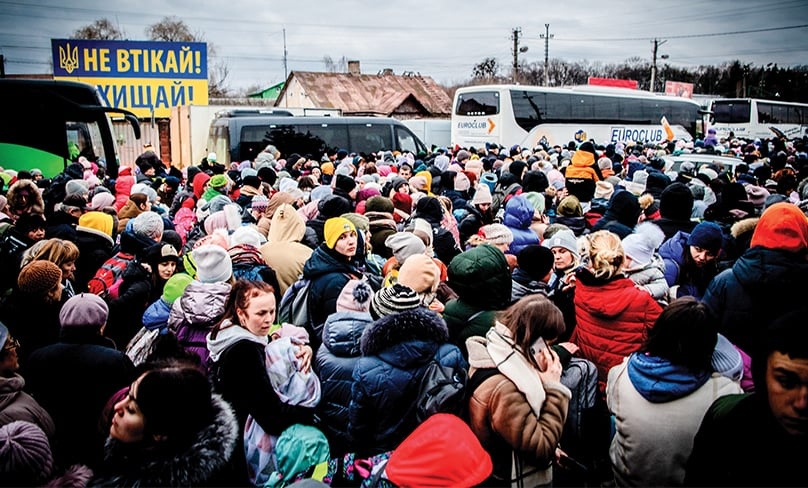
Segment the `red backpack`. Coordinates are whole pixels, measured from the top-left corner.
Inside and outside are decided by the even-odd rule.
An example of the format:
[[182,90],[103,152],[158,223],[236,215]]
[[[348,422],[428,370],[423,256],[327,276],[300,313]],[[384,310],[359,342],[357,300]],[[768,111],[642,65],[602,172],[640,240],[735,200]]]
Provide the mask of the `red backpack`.
[[88,282],[88,291],[101,297],[107,299],[117,299],[119,295],[119,289],[123,280],[123,274],[129,264],[135,260],[135,255],[119,252],[105,262]]

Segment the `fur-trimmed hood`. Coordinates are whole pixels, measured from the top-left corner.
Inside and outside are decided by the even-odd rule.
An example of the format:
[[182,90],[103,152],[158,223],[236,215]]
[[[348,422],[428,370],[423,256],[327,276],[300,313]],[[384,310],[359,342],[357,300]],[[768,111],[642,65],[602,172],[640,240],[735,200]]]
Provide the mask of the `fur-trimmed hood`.
[[214,394],[212,398],[213,421],[199,432],[192,443],[177,452],[157,451],[153,452],[133,451],[128,446],[110,438],[106,441],[104,466],[96,477],[91,481],[90,486],[193,486],[205,484],[227,464],[234,450],[239,432],[238,423],[231,407],[219,396]]
[[[11,212],[18,214],[25,213],[40,214],[44,214],[44,203],[42,194],[34,182],[30,180],[17,180],[9,189],[6,195],[8,206]],[[29,194],[28,205],[23,205],[21,201],[21,194],[25,192]]]
[[423,307],[414,309],[382,317],[365,330],[362,336],[360,346],[363,356],[375,355],[388,348],[406,341],[417,341],[432,342],[440,344],[448,342],[449,335],[447,326],[444,320],[435,313]]
[[758,223],[760,217],[753,217],[744,219],[737,222],[732,225],[730,230],[732,237],[737,238],[745,234],[751,234],[755,229]]

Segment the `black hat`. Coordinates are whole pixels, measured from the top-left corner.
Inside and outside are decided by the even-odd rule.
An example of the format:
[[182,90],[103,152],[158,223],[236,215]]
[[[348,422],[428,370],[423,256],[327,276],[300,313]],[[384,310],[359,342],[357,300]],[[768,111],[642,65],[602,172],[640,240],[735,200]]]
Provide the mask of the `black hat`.
[[517,255],[517,260],[518,268],[522,270],[526,273],[534,280],[538,281],[544,278],[552,268],[554,259],[552,251],[549,248],[536,244],[525,246]]
[[75,193],[69,193],[65,198],[62,203],[63,206],[75,207],[81,209],[85,209],[87,205],[87,201],[81,194]]
[[339,189],[349,194],[357,185],[355,180],[349,176],[341,174],[336,175],[335,188]]
[[261,182],[260,178],[258,176],[250,175],[251,176],[247,176],[242,179],[243,186],[250,186],[254,188],[260,188]]

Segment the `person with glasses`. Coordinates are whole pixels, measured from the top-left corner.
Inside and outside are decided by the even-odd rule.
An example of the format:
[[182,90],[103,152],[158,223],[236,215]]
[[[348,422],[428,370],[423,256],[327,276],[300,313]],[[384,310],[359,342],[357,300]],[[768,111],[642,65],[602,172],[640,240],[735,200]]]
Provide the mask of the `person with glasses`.
[[42,429],[50,440],[54,439],[55,427],[50,415],[36,400],[23,390],[25,386],[25,379],[18,373],[19,365],[18,351],[20,347],[20,342],[10,335],[8,329],[4,324],[0,323],[0,427],[15,421],[25,421],[33,423]]

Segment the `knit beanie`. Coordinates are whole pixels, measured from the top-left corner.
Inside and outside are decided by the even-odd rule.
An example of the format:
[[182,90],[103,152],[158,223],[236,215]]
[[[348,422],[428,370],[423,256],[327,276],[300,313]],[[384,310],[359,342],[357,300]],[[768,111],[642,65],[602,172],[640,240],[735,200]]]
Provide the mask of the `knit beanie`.
[[403,264],[411,256],[424,253],[426,249],[426,244],[417,236],[413,233],[409,232],[398,232],[390,235],[385,241],[384,244],[392,253],[399,264]]
[[650,222],[644,222],[637,225],[635,232],[625,237],[622,241],[622,245],[626,256],[630,258],[636,265],[643,266],[647,265],[652,259],[656,251],[663,242],[665,238],[664,234],[658,226]]
[[421,300],[418,294],[412,289],[399,283],[396,283],[391,286],[382,288],[375,293],[372,300],[370,311],[373,318],[376,319],[396,313],[417,308],[421,305]]
[[130,197],[132,193],[133,194],[141,194],[145,195],[149,202],[156,203],[157,199],[157,194],[155,190],[150,186],[144,183],[140,183],[133,186],[130,191]]
[[78,221],[78,227],[91,230],[105,235],[111,238],[113,234],[113,229],[114,221],[111,215],[100,211],[91,211],[81,215]]
[[211,214],[215,213],[224,209],[227,205],[235,203],[229,198],[225,195],[217,195],[212,198],[205,204],[201,208],[203,211],[207,211]]
[[409,183],[410,187],[421,192],[425,192],[429,191],[427,180],[424,176],[417,175],[410,178]]
[[579,217],[583,216],[583,211],[579,200],[575,195],[570,195],[561,200],[557,208],[557,213],[559,216],[572,217]]
[[89,293],[82,293],[73,296],[65,302],[60,311],[59,317],[62,328],[77,327],[85,327],[99,329],[107,322],[109,311],[108,306],[104,300],[97,295]]
[[480,228],[480,232],[486,243],[493,245],[500,244],[510,245],[513,242],[514,238],[512,231],[504,225],[495,223],[483,226]]
[[241,244],[248,244],[258,249],[266,240],[253,226],[241,226],[234,231],[230,236],[230,243],[231,247]]
[[614,187],[611,182],[605,181],[597,181],[594,196],[595,199],[602,199],[609,200],[614,192]]
[[440,270],[433,260],[424,254],[416,254],[408,258],[400,268],[397,281],[402,285],[409,287],[417,293],[427,293],[433,291],[437,288],[440,277]]
[[[230,249],[229,237],[223,229],[219,231],[215,231],[212,235],[207,235],[202,237],[194,243],[193,248],[194,249],[207,245],[217,245],[226,251]],[[188,256],[190,254],[186,253],[184,257]]]
[[754,231],[751,242],[750,247],[759,246],[770,249],[775,249],[794,253],[805,252],[808,247],[808,221],[800,209],[795,204],[783,202],[772,205],[764,211]]
[[720,226],[712,222],[702,222],[697,225],[690,234],[686,245],[693,246],[708,250],[715,255],[721,250],[723,242],[723,234]]
[[78,194],[87,195],[89,192],[89,186],[88,182],[82,179],[74,179],[68,181],[65,185],[65,194],[78,193]]
[[232,262],[227,252],[221,246],[208,244],[199,247],[193,250],[191,254],[196,265],[197,278],[200,282],[209,283],[223,282],[229,280],[232,274]]
[[49,261],[41,260],[36,260],[23,267],[19,274],[17,279],[18,287],[21,292],[34,295],[43,294],[55,288],[61,281],[62,277],[62,273],[59,267],[55,264]]
[[743,361],[739,351],[726,337],[721,334],[717,334],[717,342],[711,358],[711,363],[714,370],[724,376],[736,381],[740,380],[743,374]]
[[223,175],[224,174],[220,174],[214,176],[210,178],[209,183],[209,187],[219,190],[223,189],[227,186],[228,182],[227,176]]
[[334,249],[335,246],[341,235],[346,232],[356,231],[354,224],[348,219],[341,217],[335,217],[329,219],[325,222],[323,231],[325,244],[330,249]]
[[93,196],[90,205],[87,207],[91,210],[99,210],[105,207],[113,206],[115,202],[115,197],[109,192],[101,192]]
[[492,198],[491,191],[488,185],[484,184],[476,186],[474,196],[471,202],[472,205],[487,204],[492,204]]
[[352,177],[345,175],[341,174],[337,174],[335,180],[334,187],[343,191],[346,193],[350,193],[357,186],[356,182]]
[[536,214],[540,214],[540,215],[545,213],[545,209],[546,201],[544,193],[542,193],[533,191],[520,194],[531,204],[531,206]]
[[467,160],[471,157],[471,153],[467,150],[461,149],[461,150],[457,152],[456,157],[457,162],[462,163]]
[[340,216],[344,214],[352,211],[351,203],[344,197],[332,194],[318,201],[317,207],[320,216],[327,219]]
[[691,215],[694,203],[694,197],[692,192],[688,186],[680,182],[675,182],[664,189],[661,194],[660,199],[660,214],[663,218],[667,218],[675,220],[689,220]]
[[53,459],[51,449],[46,435],[41,428],[31,422],[16,420],[0,427],[0,473],[2,473],[4,485],[9,486],[38,486],[52,475]]
[[132,231],[140,236],[157,241],[163,233],[164,229],[164,223],[162,218],[157,213],[149,211],[140,214],[132,220]]
[[382,196],[373,196],[366,201],[365,208],[365,212],[379,212],[388,213],[392,214],[394,210],[393,204],[391,200]]
[[538,281],[544,278],[553,267],[554,261],[554,257],[550,249],[536,244],[525,246],[517,255],[517,262],[518,268],[522,270],[526,273],[534,280]]
[[572,231],[564,229],[556,233],[550,238],[545,240],[542,244],[545,247],[551,250],[555,247],[560,247],[566,249],[574,255],[577,260],[579,258],[579,254],[576,237]]
[[373,295],[373,291],[367,282],[360,280],[352,279],[345,285],[337,299],[336,306],[336,312],[342,312],[347,311],[351,312],[368,313],[370,309],[371,299]]
[[254,210],[261,210],[265,211],[268,207],[269,203],[269,199],[262,195],[257,195],[252,198],[250,204],[250,208]]
[[177,273],[169,278],[164,285],[163,292],[161,298],[170,305],[172,304],[183,295],[186,287],[193,282],[193,278],[189,274],[183,273]]
[[473,160],[468,160],[465,165],[465,170],[471,172],[475,174],[478,180],[481,176],[483,169],[483,162],[477,158]]
[[454,181],[454,190],[459,191],[467,191],[470,187],[470,181],[468,177],[464,173],[460,172],[455,176]]

